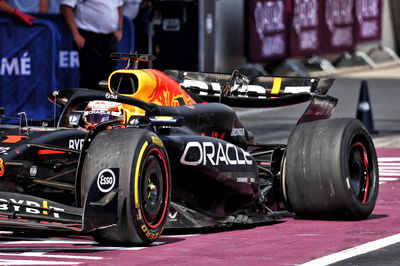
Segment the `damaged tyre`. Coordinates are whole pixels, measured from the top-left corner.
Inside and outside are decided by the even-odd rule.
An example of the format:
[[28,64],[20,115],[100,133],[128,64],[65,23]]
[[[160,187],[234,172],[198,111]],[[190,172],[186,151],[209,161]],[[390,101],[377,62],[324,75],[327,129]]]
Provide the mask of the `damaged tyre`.
[[293,131],[289,138],[286,153],[286,160],[283,165],[282,178],[282,188],[284,200],[287,208],[295,213],[298,217],[325,219],[365,219],[370,215],[374,208],[377,199],[379,183],[378,166],[376,152],[371,137],[361,122],[355,119],[326,119],[298,125]]

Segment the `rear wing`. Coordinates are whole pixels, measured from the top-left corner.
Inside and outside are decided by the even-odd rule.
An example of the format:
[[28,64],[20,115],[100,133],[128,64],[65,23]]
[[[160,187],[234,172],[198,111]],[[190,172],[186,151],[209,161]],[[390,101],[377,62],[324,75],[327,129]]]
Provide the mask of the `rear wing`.
[[198,72],[188,72],[177,70],[164,70],[165,73],[180,83],[181,87],[193,96],[197,101],[220,102],[227,104],[233,107],[274,107],[283,106],[301,103],[310,100],[313,96],[317,95],[321,96],[326,95],[334,80],[332,79],[325,79],[302,77],[282,77],[260,76],[249,79],[236,70],[231,74],[206,73]]

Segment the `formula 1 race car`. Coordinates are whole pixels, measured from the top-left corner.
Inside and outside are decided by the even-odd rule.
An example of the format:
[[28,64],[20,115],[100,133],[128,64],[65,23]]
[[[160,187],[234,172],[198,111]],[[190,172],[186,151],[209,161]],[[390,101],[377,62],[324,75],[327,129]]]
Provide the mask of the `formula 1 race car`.
[[[231,74],[200,73],[171,70],[137,69],[138,62],[152,60],[152,56],[134,54],[113,54],[113,58],[128,60],[128,66],[111,74],[106,84],[108,91],[81,89],[70,89],[53,92],[48,98],[62,108],[59,118],[54,120],[54,126],[41,127],[28,125],[26,117],[21,113],[20,125],[0,124],[0,228],[16,231],[51,230],[92,233],[97,242],[109,244],[147,244],[156,240],[165,228],[192,228],[264,223],[277,218],[276,213],[284,209],[301,218],[324,219],[366,219],[371,213],[377,200],[379,179],[376,152],[370,136],[360,121],[353,119],[328,119],[338,100],[326,94],[332,81],[313,78],[299,78],[260,76],[250,80],[236,70]],[[309,105],[289,137],[287,144],[258,144],[251,132],[244,127],[231,107],[265,108],[286,106],[308,101]]]

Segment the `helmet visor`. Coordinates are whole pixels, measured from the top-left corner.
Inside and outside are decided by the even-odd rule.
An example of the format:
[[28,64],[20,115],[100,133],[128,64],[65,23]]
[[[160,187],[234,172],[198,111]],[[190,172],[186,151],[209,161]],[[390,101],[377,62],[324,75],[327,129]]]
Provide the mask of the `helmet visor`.
[[91,111],[85,111],[84,114],[84,118],[85,122],[89,124],[96,125],[100,123],[111,120],[121,119],[121,112],[101,111],[97,110],[93,110]]

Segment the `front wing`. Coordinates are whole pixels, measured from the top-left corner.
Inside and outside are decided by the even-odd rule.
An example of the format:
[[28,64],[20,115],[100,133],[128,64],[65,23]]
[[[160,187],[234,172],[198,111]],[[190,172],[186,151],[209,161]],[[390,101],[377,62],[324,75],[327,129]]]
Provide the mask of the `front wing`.
[[39,197],[16,193],[4,192],[0,192],[0,228],[21,231],[37,230],[58,231],[83,232],[90,232],[98,228],[102,228],[112,226],[116,224],[118,216],[116,212],[118,203],[118,187],[105,194],[99,190],[97,183],[95,178],[89,190],[83,209],[66,205],[52,201]]

